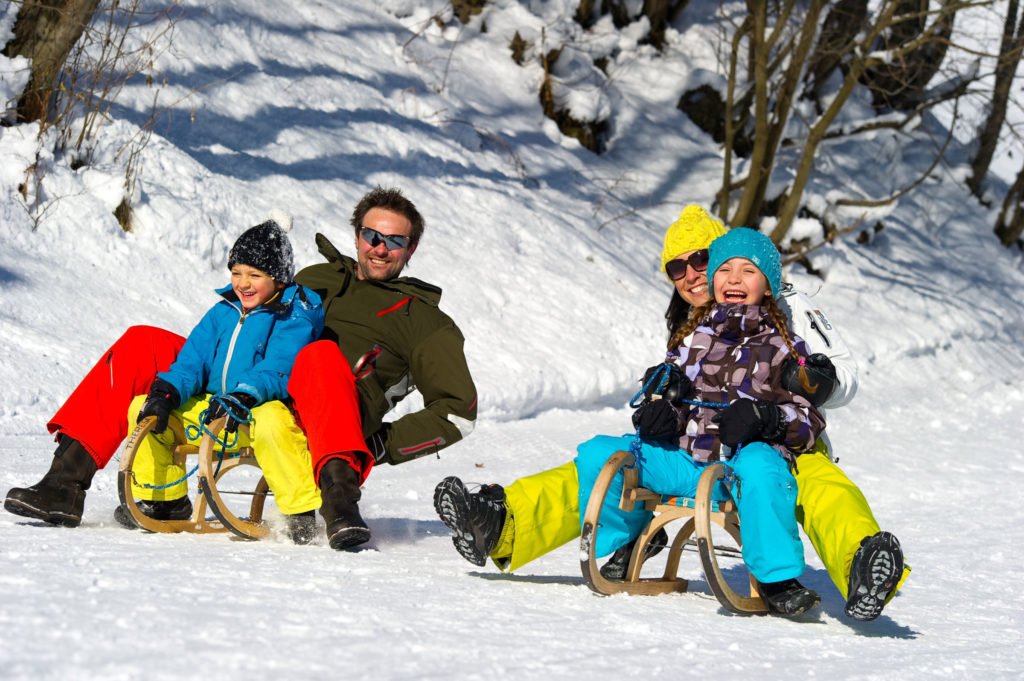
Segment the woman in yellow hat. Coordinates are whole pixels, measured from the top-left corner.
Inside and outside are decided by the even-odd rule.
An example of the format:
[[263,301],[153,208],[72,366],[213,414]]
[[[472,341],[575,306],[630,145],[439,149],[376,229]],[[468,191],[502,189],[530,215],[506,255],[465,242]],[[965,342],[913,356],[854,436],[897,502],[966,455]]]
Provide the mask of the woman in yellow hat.
[[[580,487],[576,460],[517,480],[505,487],[490,483],[471,493],[458,477],[447,477],[435,487],[434,506],[442,520],[454,531],[453,542],[460,554],[475,565],[483,566],[489,556],[502,571],[514,570],[576,538],[580,535]],[[854,619],[874,620],[909,574],[898,540],[890,533],[881,530],[863,494],[833,461],[828,440],[823,436],[813,451],[800,456],[795,473],[798,485],[797,517],[839,591],[847,600],[845,612]],[[711,299],[707,277],[708,249],[712,241],[727,231],[724,225],[699,206],[690,203],[665,233],[660,267],[675,286],[665,316],[670,337],[685,322],[692,307],[703,305]],[[806,342],[812,353],[803,367],[811,372],[819,390],[807,398],[818,408],[838,408],[851,401],[857,390],[857,367],[849,349],[827,317],[804,296],[786,284],[779,298],[779,306],[789,319],[792,331]],[[626,546],[616,551],[601,570],[606,579],[623,579],[633,546]],[[873,586],[873,579],[886,570],[902,569],[895,588],[882,593]],[[788,388],[798,393],[795,364],[784,373]]]

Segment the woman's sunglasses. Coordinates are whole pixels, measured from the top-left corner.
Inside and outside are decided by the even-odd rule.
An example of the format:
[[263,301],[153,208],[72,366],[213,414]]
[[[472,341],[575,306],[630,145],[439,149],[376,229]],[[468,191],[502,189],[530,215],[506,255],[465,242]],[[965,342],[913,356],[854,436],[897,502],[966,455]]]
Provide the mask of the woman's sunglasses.
[[360,235],[365,242],[373,248],[383,243],[388,251],[402,249],[408,247],[410,241],[410,237],[402,235],[386,235],[381,233],[375,229],[363,226],[360,231]]
[[709,261],[709,252],[706,248],[696,251],[686,258],[678,258],[671,260],[666,263],[665,268],[667,274],[671,280],[676,281],[685,277],[688,266],[693,268],[697,272],[703,272],[707,269]]

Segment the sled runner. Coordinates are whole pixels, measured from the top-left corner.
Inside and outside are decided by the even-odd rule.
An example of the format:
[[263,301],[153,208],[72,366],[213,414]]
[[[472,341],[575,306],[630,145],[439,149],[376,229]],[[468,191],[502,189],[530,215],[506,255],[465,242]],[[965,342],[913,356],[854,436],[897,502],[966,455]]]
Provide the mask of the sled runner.
[[[702,473],[695,498],[664,496],[638,486],[638,476],[633,453],[621,450],[610,457],[596,480],[584,516],[580,547],[580,558],[583,577],[590,588],[600,594],[628,593],[638,595],[652,595],[688,591],[688,580],[676,576],[683,550],[690,538],[694,536],[705,576],[713,593],[727,610],[741,614],[761,614],[768,612],[757,591],[755,579],[748,574],[749,596],[740,595],[726,581],[718,564],[718,558],[712,536],[712,523],[723,528],[741,548],[739,521],[733,501],[717,502],[712,501],[712,490],[727,470],[720,464],[710,466]],[[625,511],[632,511],[638,502],[655,515],[636,541],[624,581],[609,580],[601,575],[593,549],[600,526],[600,512],[612,481],[621,469],[624,477],[622,495],[618,506]],[[668,556],[662,577],[641,578],[640,574],[650,539],[661,529],[676,520],[684,520],[683,524],[667,548]]]
[[[158,533],[175,533],[179,532],[208,533],[231,532],[244,539],[259,539],[269,535],[269,529],[262,521],[268,486],[264,476],[260,478],[253,492],[248,518],[241,519],[232,511],[217,486],[227,473],[241,465],[258,466],[253,450],[247,447],[228,454],[221,452],[215,439],[222,431],[227,418],[219,419],[210,424],[198,447],[188,444],[180,421],[170,418],[167,428],[173,432],[177,445],[173,451],[175,462],[184,468],[188,455],[198,455],[198,491],[191,519],[159,521],[140,512],[132,490],[134,460],[140,445],[155,424],[157,418],[152,416],[141,421],[127,439],[118,474],[119,500],[128,510],[134,523],[142,529]],[[216,519],[207,519],[207,507]],[[239,430],[247,429],[247,425],[241,425]]]

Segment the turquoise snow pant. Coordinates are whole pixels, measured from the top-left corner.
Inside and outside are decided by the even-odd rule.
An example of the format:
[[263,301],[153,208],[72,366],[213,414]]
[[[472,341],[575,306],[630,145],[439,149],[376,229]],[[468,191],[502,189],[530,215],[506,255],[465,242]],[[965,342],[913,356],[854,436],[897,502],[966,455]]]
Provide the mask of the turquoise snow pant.
[[[761,582],[774,582],[797,577],[804,571],[803,546],[799,536],[795,513],[797,486],[785,460],[775,448],[763,443],[750,443],[725,464],[734,474],[718,484],[713,494],[714,500],[735,499],[740,522],[743,558],[753,576]],[[662,495],[694,497],[701,473],[709,465],[696,462],[684,451],[641,441],[637,458],[639,485]],[[621,471],[613,481],[605,498],[595,550],[598,557],[606,555],[636,539],[654,514],[639,507],[628,513],[619,508],[623,477]],[[631,434],[619,437],[600,435],[578,446],[575,462],[579,475],[581,522],[595,481],[608,458],[617,451],[629,450],[635,439]]]

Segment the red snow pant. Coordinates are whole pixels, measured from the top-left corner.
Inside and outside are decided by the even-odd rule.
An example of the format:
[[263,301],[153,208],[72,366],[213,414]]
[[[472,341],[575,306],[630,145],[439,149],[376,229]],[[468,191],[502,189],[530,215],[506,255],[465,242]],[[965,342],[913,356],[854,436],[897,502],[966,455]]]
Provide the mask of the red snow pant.
[[49,433],[59,432],[76,440],[84,446],[99,468],[104,468],[128,433],[127,413],[133,398],[138,395],[147,394],[157,373],[169,369],[185,341],[181,336],[155,327],[133,326],[128,329],[110,348],[83,379],[47,425]]
[[334,342],[323,340],[306,345],[297,355],[289,380],[288,391],[301,426],[306,434],[313,467],[314,477],[318,484],[321,470],[328,461],[335,458],[343,460],[360,475],[360,485],[364,482],[373,467],[374,461],[366,446],[361,424],[361,415],[355,379],[348,361]]

